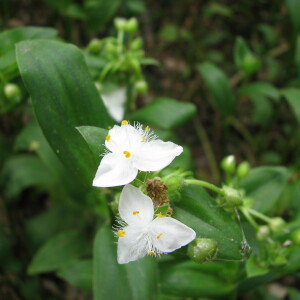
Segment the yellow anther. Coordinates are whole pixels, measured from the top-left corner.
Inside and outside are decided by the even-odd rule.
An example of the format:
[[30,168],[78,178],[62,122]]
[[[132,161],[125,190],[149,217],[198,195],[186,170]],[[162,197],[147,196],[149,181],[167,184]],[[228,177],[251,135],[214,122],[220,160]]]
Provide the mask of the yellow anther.
[[123,153],[127,159],[128,158],[131,156],[131,153],[127,151],[123,151]]
[[155,215],[157,216],[155,217],[160,217],[160,218],[164,216],[160,213],[159,213]]
[[154,255],[156,253],[153,251],[148,251],[148,255]]
[[135,215],[139,214],[139,211],[133,211],[133,213],[131,214]]
[[119,237],[124,237],[126,233],[126,231],[122,230],[118,230],[118,232],[117,233]]
[[105,140],[109,142],[111,140],[111,136],[109,135],[107,135],[105,139]]
[[142,136],[142,142],[145,142],[146,140],[145,136]]
[[130,123],[126,120],[123,120],[121,123],[121,125],[126,125]]
[[162,235],[162,233],[159,234],[159,236],[158,234],[156,238],[159,239]]
[[145,128],[145,130],[149,130],[151,128],[147,125]]

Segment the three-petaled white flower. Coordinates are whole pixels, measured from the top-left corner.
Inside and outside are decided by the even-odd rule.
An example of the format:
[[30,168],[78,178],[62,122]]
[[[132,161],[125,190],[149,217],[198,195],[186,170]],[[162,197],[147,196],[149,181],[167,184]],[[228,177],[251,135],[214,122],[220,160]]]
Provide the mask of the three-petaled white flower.
[[195,239],[196,235],[195,231],[178,221],[170,217],[165,217],[160,214],[154,215],[154,209],[152,200],[147,196],[142,193],[139,189],[131,185],[126,185],[121,194],[119,204],[119,214],[121,218],[120,225],[116,232],[118,236],[118,263],[123,264],[140,259],[146,255],[159,255],[163,253],[168,253],[180,248]]
[[105,145],[108,150],[101,161],[93,181],[93,186],[102,187],[110,187],[128,184],[136,178],[138,171],[157,171],[162,169],[171,163],[175,157],[181,154],[183,150],[183,148],[171,142],[164,142],[158,139],[149,128],[148,125],[144,130],[138,122],[135,126],[131,126],[127,121],[122,121],[122,125],[120,126],[115,125],[112,129],[110,129],[107,136],[106,135]]

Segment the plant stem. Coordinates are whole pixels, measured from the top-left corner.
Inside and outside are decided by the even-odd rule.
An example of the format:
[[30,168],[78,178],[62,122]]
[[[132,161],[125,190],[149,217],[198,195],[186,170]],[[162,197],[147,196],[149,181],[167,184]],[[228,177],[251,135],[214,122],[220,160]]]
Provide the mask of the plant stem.
[[199,186],[207,188],[223,196],[225,194],[223,190],[212,184],[205,181],[203,181],[195,179],[186,179],[185,182],[187,184],[199,185]]
[[257,231],[259,227],[257,223],[256,222],[245,208],[242,208],[240,209],[243,214],[245,217],[253,227],[254,227]]
[[271,218],[270,218],[263,214],[253,209],[249,208],[247,208],[247,212],[248,212],[254,216],[266,222],[266,223],[270,223],[271,222]]

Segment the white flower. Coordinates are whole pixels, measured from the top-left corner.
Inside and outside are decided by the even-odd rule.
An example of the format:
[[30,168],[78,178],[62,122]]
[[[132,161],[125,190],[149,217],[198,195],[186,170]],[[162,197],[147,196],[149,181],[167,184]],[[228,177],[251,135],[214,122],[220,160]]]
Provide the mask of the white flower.
[[126,98],[126,88],[124,87],[118,87],[112,90],[104,91],[101,95],[102,100],[110,115],[118,122],[119,122],[123,119],[124,115]]
[[163,253],[168,253],[180,248],[195,239],[196,235],[195,231],[178,221],[170,217],[165,217],[160,214],[154,215],[154,209],[152,200],[147,196],[142,193],[139,189],[131,185],[126,185],[121,194],[119,204],[119,214],[122,220],[120,223],[121,227],[115,232],[119,236],[118,243],[118,263],[123,264],[140,259],[146,255],[159,255]]
[[108,187],[124,185],[129,183],[136,178],[138,171],[157,171],[162,169],[171,163],[175,157],[182,153],[182,147],[170,142],[164,142],[156,138],[148,126],[144,130],[140,124],[132,126],[126,121],[122,121],[122,125],[118,126],[116,125],[109,131],[105,141],[105,145],[108,150],[101,161],[93,181],[93,186],[102,187]]

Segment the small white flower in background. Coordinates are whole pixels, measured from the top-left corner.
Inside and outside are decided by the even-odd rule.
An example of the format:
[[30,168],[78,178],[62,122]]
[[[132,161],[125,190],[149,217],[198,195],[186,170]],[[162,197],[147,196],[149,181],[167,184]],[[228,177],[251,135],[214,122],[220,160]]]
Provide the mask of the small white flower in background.
[[93,181],[93,186],[102,187],[110,187],[128,184],[136,178],[138,171],[157,171],[162,169],[171,163],[175,157],[181,154],[183,150],[183,148],[171,142],[164,142],[156,138],[155,136],[148,126],[144,129],[138,122],[135,126],[131,126],[127,121],[122,121],[122,125],[120,126],[115,125],[112,129],[110,129],[107,136],[106,135],[105,145],[108,150],[101,161]]
[[121,218],[120,225],[116,232],[118,239],[118,263],[123,264],[140,259],[146,255],[158,255],[171,252],[184,246],[194,240],[196,236],[195,231],[175,219],[169,217],[165,217],[160,214],[155,214],[152,200],[147,196],[142,193],[139,189],[131,185],[126,185],[121,194],[119,204],[119,214]]
[[104,104],[112,118],[118,122],[119,122],[123,119],[125,110],[126,94],[126,88],[124,87],[116,87],[116,88],[108,90],[103,89],[105,90],[101,93],[101,97],[102,99]]

